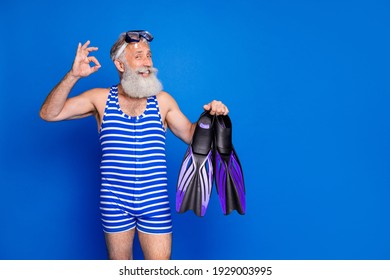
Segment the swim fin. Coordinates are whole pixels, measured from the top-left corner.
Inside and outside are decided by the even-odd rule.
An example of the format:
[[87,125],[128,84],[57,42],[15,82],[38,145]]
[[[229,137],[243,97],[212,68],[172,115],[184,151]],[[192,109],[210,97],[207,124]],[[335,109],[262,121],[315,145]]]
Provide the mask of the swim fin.
[[210,197],[213,184],[213,153],[212,144],[214,137],[213,125],[214,117],[209,114],[206,110],[199,118],[194,133],[192,141],[187,150],[183,160],[178,180],[176,196],[176,212],[183,213],[189,210],[193,210],[197,216],[204,216],[206,212]]
[[214,126],[215,138],[214,145],[215,155],[214,170],[217,190],[223,213],[226,215],[230,214],[233,210],[237,210],[238,213],[242,215],[246,213],[246,204],[244,179],[241,165],[232,143],[232,124],[229,116],[220,115],[216,117]]

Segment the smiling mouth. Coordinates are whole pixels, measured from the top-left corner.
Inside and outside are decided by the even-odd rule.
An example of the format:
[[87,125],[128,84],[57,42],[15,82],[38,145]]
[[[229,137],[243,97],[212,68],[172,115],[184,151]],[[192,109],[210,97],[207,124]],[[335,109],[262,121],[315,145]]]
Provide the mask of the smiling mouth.
[[141,70],[137,72],[139,73],[138,74],[143,76],[147,76],[152,72],[149,70]]

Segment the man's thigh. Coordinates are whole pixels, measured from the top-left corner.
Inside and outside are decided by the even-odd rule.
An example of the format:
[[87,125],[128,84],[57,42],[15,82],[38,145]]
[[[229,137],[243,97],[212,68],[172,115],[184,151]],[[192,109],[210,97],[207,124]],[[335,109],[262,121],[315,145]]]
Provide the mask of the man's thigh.
[[133,248],[133,242],[135,233],[135,229],[132,229],[124,232],[114,233],[105,233],[105,236],[109,259],[116,260],[128,260],[133,258],[132,252]]
[[144,256],[145,260],[169,260],[171,256],[172,237],[172,233],[166,234],[148,234],[138,231],[138,235],[140,243]]

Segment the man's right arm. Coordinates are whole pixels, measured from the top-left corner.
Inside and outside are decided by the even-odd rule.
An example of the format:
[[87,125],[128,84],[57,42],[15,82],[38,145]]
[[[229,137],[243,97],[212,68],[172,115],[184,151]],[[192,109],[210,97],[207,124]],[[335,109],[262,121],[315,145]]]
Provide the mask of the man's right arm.
[[[70,92],[78,80],[83,77],[86,77],[95,72],[100,68],[100,64],[96,58],[92,56],[88,56],[91,51],[96,51],[97,47],[88,47],[90,42],[88,40],[83,46],[79,43],[74,62],[72,68],[65,76],[52,90],[47,97],[42,106],[40,112],[40,117],[47,121],[58,121],[79,118],[88,116],[93,114],[96,110],[92,100],[94,90],[88,91],[78,96],[72,98],[68,98]],[[89,66],[92,61],[96,66]]]

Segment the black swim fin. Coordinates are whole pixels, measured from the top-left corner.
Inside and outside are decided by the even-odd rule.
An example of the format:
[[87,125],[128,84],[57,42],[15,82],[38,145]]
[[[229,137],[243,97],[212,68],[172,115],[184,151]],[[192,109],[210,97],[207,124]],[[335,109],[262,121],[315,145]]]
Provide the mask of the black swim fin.
[[199,117],[194,133],[192,141],[188,148],[181,166],[177,185],[176,200],[176,212],[183,213],[189,210],[193,210],[197,216],[204,216],[206,212],[213,184],[213,154],[212,143],[214,139],[214,134],[213,127],[214,117],[206,111]]
[[215,139],[214,143],[215,157],[214,167],[217,190],[223,213],[226,215],[230,214],[234,210],[235,210],[242,215],[246,213],[246,193],[242,168],[238,157],[232,143],[232,124],[229,116],[218,115],[216,118],[214,125]]

